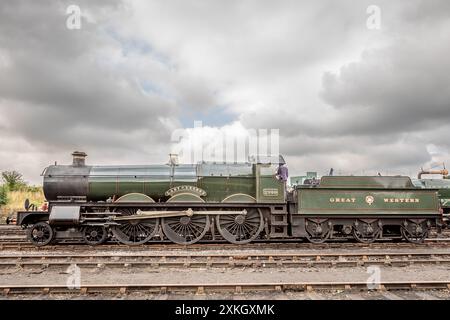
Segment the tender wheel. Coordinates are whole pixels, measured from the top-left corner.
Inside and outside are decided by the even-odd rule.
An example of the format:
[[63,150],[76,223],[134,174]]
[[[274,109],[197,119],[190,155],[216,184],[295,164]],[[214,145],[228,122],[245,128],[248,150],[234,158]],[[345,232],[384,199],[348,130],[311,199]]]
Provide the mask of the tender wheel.
[[167,238],[173,242],[179,244],[186,245],[193,244],[197,242],[203,238],[206,233],[210,228],[210,221],[208,215],[194,215],[190,217],[188,216],[162,218],[162,228]]
[[[123,244],[130,245],[136,245],[143,244],[149,241],[157,232],[159,228],[159,219],[146,219],[144,220],[135,220],[125,221],[121,222],[119,226],[115,226],[111,228],[113,234],[117,240]],[[121,216],[132,216],[137,214],[138,208],[121,208],[114,211],[121,214]]]
[[39,246],[44,246],[48,244],[52,241],[54,236],[54,232],[52,228],[48,223],[44,222],[40,222],[35,224],[28,230],[28,238],[34,245]]
[[88,226],[84,228],[83,229],[83,239],[86,244],[93,245],[97,245],[102,243],[106,241],[107,235],[107,230],[105,227],[99,226]]
[[408,221],[404,221],[404,222],[400,229],[401,229],[401,233],[402,235],[408,242],[413,243],[423,243],[424,239],[428,236],[429,231],[429,227],[426,222],[416,222],[409,220]]
[[247,215],[216,215],[216,222],[217,228],[222,237],[229,242],[235,244],[243,244],[251,242],[259,236],[264,227],[264,219],[261,210],[254,208],[247,208]]
[[381,229],[377,221],[372,221],[368,222],[359,220],[360,221],[356,221],[353,227],[353,235],[355,239],[359,242],[364,243],[372,243],[378,239],[380,237],[381,233]]
[[319,220],[315,221],[311,220],[307,220],[305,224],[307,233],[306,231],[308,241],[312,243],[323,243],[328,240],[331,234],[331,227],[326,220],[321,221]]

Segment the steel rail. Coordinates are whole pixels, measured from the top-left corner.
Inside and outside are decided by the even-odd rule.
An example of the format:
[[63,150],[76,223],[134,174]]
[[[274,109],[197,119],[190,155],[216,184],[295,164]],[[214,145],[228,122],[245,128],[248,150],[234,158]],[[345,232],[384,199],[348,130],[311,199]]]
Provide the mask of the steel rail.
[[52,285],[48,284],[28,285],[20,285],[8,284],[0,285],[0,289],[5,296],[36,294],[40,295],[45,294],[66,294],[77,295],[100,294],[126,294],[134,292],[156,294],[181,293],[193,293],[199,295],[203,295],[209,293],[228,293],[241,294],[247,292],[270,291],[280,292],[291,291],[331,291],[335,290],[352,291],[376,291],[399,290],[446,290],[450,289],[450,280],[432,281],[410,280],[412,281],[384,281],[372,287],[368,282],[291,282],[269,283],[197,283],[176,284],[170,283],[130,284],[82,284],[77,288],[72,288],[65,285]]
[[450,264],[450,252],[419,253],[415,252],[394,252],[376,253],[370,252],[352,253],[344,252],[342,253],[248,253],[236,254],[230,253],[194,254],[183,254],[169,253],[161,254],[155,253],[137,254],[68,254],[22,255],[12,254],[0,255],[0,267],[6,268],[11,267],[62,267],[75,264],[85,267],[251,267],[255,268],[262,267],[321,267],[325,266],[348,267],[371,265],[403,266],[415,264]]
[[232,244],[225,242],[204,242],[191,245],[185,245],[175,244],[168,241],[166,242],[157,241],[148,243],[143,245],[127,245],[111,242],[96,246],[92,246],[82,243],[60,243],[56,245],[50,245],[38,247],[25,240],[17,241],[10,240],[0,241],[0,250],[33,250],[38,251],[61,250],[80,250],[84,251],[95,250],[116,250],[125,249],[131,251],[154,250],[154,251],[187,249],[192,250],[227,250],[278,249],[315,249],[319,250],[328,249],[356,249],[363,248],[378,249],[401,248],[448,248],[450,244],[450,238],[442,239],[430,239],[424,243],[420,244],[416,244],[405,242],[394,243],[390,242],[379,242],[367,244],[354,242],[339,242],[316,244],[305,242],[295,242],[291,241],[279,242],[256,242],[248,244],[238,245]]

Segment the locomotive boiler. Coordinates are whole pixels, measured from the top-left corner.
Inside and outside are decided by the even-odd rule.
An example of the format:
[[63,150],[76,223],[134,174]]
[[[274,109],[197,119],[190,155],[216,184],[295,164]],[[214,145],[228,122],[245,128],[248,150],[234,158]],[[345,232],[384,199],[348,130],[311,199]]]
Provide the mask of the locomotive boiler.
[[179,164],[172,162],[161,165],[127,166],[90,166],[85,163],[86,154],[82,152],[73,152],[73,164],[48,166],[43,173],[43,186],[45,195],[49,203],[47,211],[22,211],[17,213],[17,223],[28,230],[28,239],[36,245],[45,245],[55,241],[83,241],[88,244],[100,244],[108,239],[130,245],[135,245],[167,240],[179,244],[192,244],[202,240],[227,241],[238,245],[258,240],[290,239],[307,240],[314,243],[344,239],[353,239],[367,243],[382,239],[403,238],[411,242],[421,242],[426,238],[430,229],[442,224],[442,215],[436,190],[416,188],[409,177],[395,176],[380,177],[356,176],[324,176],[318,184],[301,185],[288,192],[284,182],[279,180],[276,174],[277,168],[285,162],[282,156],[275,162],[220,163],[208,162],[193,164]]
[[[121,166],[87,166],[85,162],[86,153],[80,152],[73,152],[73,165],[55,165],[47,167],[43,173],[43,183],[44,195],[48,201],[79,199],[89,201],[124,201],[136,197],[146,200],[150,197],[155,202],[177,201],[181,197],[172,198],[181,193],[185,193],[198,196],[206,202],[221,202],[236,199],[236,195],[243,194],[260,202],[284,202],[284,191],[283,184],[274,177],[277,164],[225,163],[218,163],[178,164],[171,162],[161,165]],[[278,161],[284,163],[282,156]]]

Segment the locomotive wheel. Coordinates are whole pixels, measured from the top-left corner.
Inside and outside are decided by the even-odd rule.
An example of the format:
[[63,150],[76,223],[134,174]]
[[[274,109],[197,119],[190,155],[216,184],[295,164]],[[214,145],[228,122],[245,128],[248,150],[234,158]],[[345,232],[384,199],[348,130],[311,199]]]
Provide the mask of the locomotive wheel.
[[48,223],[44,222],[39,222],[35,224],[28,230],[28,238],[34,245],[39,246],[44,246],[48,244],[52,241],[54,236],[54,232],[52,228]]
[[179,244],[186,245],[193,244],[201,240],[206,233],[210,228],[210,221],[208,215],[194,215],[190,217],[188,216],[162,218],[162,228],[167,238],[173,242]]
[[[118,241],[124,244],[129,245],[136,245],[143,244],[149,241],[157,232],[159,228],[159,219],[146,219],[144,220],[135,220],[125,221],[121,222],[119,226],[115,226],[111,228],[113,234]],[[129,216],[136,215],[138,208],[118,208],[115,212],[121,213],[122,216]]]
[[107,235],[107,230],[105,227],[99,226],[88,226],[82,229],[83,236],[83,239],[86,244],[93,245],[98,245],[106,241]]
[[[210,228],[210,218],[206,215],[199,215],[187,216],[183,216],[162,218],[161,220],[162,228],[166,237],[173,242],[178,244],[187,245],[194,244],[203,238]],[[191,202],[202,203],[205,201],[198,196],[190,193],[180,193],[170,198],[167,202],[171,203],[182,202]],[[189,208],[180,208],[176,210],[185,210]]]
[[354,238],[359,242],[364,243],[372,243],[376,241],[380,236],[381,234],[381,230],[376,220],[373,222],[357,221],[354,226],[352,231],[353,233]]
[[248,243],[256,239],[263,229],[264,227],[264,222],[263,215],[260,209],[254,208],[247,208],[247,215],[216,215],[216,222],[217,228],[222,237],[229,242],[235,244],[243,244]]
[[326,220],[321,222],[320,221],[316,222],[311,220],[307,220],[306,223],[306,236],[309,242],[318,244],[326,242],[329,238],[331,234],[331,230],[329,226],[328,225]]
[[426,222],[417,223],[412,221],[404,221],[403,225],[400,228],[402,236],[409,242],[412,243],[423,243],[424,239],[428,236],[429,230],[428,226],[427,226]]

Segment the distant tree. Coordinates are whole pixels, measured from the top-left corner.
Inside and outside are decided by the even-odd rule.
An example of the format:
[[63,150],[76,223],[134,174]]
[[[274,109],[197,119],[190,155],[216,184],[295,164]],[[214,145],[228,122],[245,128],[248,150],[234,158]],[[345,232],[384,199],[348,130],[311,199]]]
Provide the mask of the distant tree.
[[0,206],[6,205],[8,201],[7,196],[7,187],[4,185],[0,185]]
[[23,178],[22,174],[16,171],[3,171],[2,174],[2,179],[5,184],[10,191],[17,191],[26,186],[26,184]]

